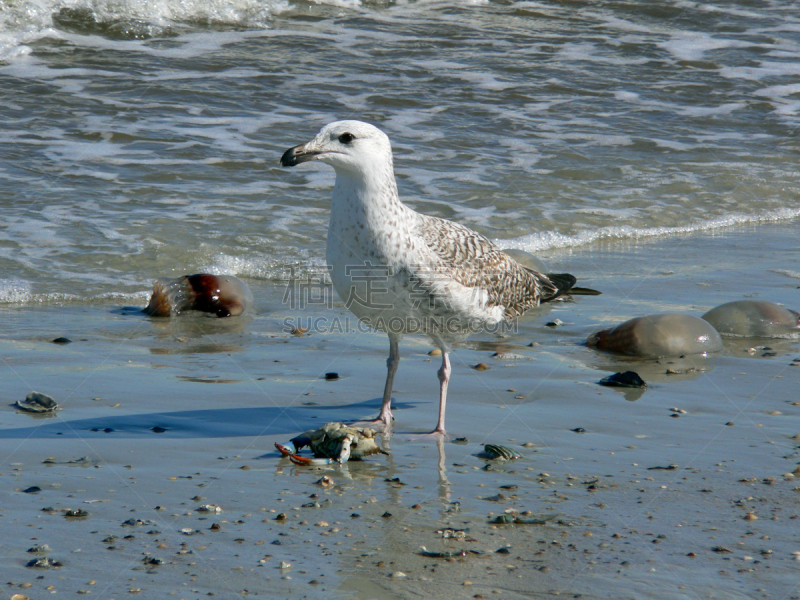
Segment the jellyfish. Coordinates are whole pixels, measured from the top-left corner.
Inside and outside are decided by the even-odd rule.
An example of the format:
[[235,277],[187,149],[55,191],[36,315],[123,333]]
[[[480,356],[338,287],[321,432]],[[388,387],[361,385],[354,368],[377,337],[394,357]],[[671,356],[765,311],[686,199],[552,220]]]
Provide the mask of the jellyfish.
[[148,315],[162,317],[177,315],[189,310],[211,313],[218,317],[239,316],[252,304],[253,298],[251,292],[244,282],[234,276],[226,275],[194,274],[173,279],[167,278],[160,278],[155,281],[152,295],[148,305],[143,311]]
[[795,335],[800,335],[800,313],[785,308],[775,303],[766,301],[741,300],[727,303],[712,309],[701,317],[708,322],[721,334],[726,335],[750,337],[785,337]]
[[722,350],[722,343],[720,335],[709,323],[698,317],[674,313],[667,313],[634,318],[615,327],[592,334],[587,341],[587,345],[601,350],[645,358],[650,358],[691,354],[703,354]]

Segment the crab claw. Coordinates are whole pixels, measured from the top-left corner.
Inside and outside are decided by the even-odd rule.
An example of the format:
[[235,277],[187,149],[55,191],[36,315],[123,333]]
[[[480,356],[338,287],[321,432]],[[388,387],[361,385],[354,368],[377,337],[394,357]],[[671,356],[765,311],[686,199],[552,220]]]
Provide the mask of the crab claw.
[[292,462],[299,465],[310,466],[323,466],[333,464],[337,462],[333,459],[327,458],[309,458],[300,456],[296,454],[292,454],[288,456]]
[[277,442],[275,442],[274,447],[284,456],[290,456],[296,453],[296,450],[294,445],[291,441],[286,444],[280,444]]

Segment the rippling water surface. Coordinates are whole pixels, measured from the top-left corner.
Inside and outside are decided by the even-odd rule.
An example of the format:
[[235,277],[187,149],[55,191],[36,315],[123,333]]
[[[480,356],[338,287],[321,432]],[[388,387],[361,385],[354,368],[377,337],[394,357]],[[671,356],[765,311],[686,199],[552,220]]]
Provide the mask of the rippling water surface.
[[288,267],[322,263],[333,171],[320,164],[283,171],[277,162],[284,148],[309,140],[324,123],[353,117],[380,125],[392,138],[401,196],[416,209],[462,222],[509,246],[537,252],[556,247],[582,246],[604,238],[635,238],[714,229],[738,223],[798,219],[800,212],[797,159],[800,118],[800,17],[792,3],[743,1],[714,4],[678,1],[508,2],[285,2],[145,0],[0,1],[0,303],[143,300],[154,277],[209,270],[259,279],[282,278]]

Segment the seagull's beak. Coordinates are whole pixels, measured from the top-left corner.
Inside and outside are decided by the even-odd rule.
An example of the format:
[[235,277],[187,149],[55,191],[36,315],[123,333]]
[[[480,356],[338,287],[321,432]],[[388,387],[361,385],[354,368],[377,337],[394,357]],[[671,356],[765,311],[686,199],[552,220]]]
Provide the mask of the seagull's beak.
[[308,143],[299,145],[291,148],[285,151],[280,160],[281,167],[292,167],[304,162],[312,160],[321,152],[316,149],[312,141]]

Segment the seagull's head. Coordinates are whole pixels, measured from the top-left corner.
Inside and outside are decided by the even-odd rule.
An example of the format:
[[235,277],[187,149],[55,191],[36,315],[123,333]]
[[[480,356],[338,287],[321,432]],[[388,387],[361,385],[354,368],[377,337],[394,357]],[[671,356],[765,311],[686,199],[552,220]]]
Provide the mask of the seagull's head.
[[360,121],[348,120],[334,122],[327,125],[309,142],[288,149],[281,158],[281,166],[291,167],[304,162],[316,160],[329,164],[338,170],[360,173],[372,169],[382,163],[391,165],[391,146],[387,135],[374,126]]

